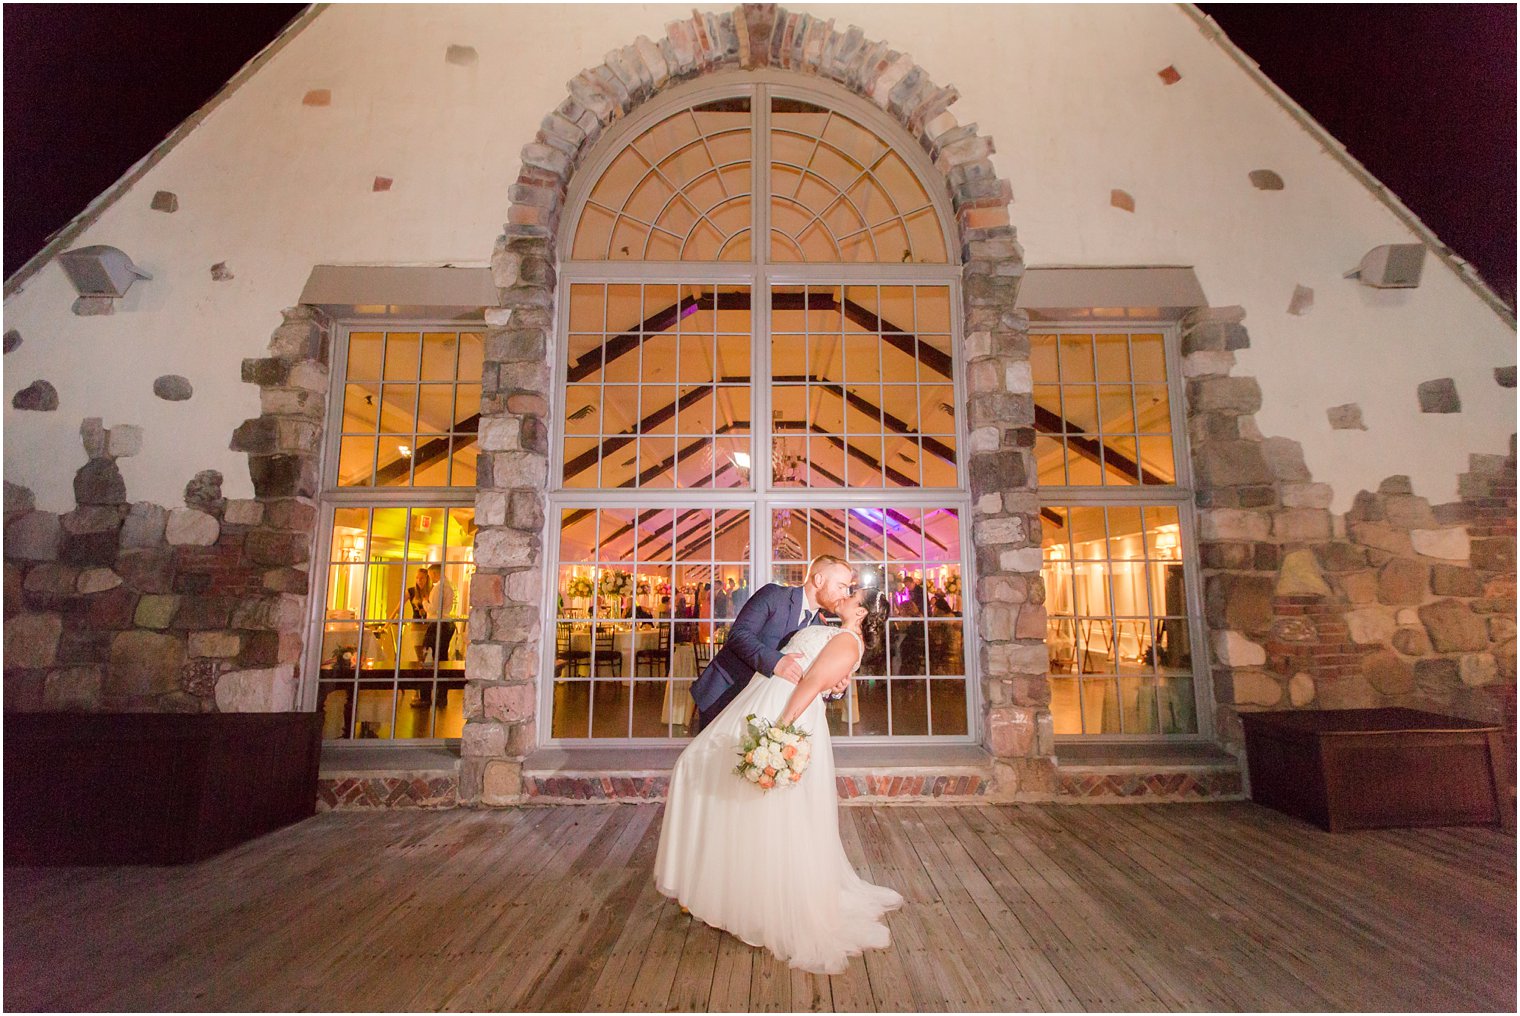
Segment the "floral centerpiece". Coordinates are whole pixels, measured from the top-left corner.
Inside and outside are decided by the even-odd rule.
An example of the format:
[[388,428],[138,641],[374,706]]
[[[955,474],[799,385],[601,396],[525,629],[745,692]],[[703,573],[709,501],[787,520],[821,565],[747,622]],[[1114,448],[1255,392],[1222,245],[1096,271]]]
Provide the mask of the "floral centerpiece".
[[594,591],[592,580],[588,575],[574,574],[567,583],[565,593],[573,599],[580,599],[590,597]]
[[948,596],[959,596],[961,592],[961,578],[958,572],[948,574],[944,582],[943,592]]
[[598,591],[602,596],[610,598],[620,598],[628,595],[632,592],[633,584],[632,577],[628,571],[617,569],[605,569],[601,574],[598,584]]
[[746,716],[747,727],[740,743],[740,762],[735,768],[734,773],[765,790],[779,786],[788,787],[798,782],[810,764],[811,745],[809,733],[794,723],[784,727],[771,724],[769,720],[750,714]]

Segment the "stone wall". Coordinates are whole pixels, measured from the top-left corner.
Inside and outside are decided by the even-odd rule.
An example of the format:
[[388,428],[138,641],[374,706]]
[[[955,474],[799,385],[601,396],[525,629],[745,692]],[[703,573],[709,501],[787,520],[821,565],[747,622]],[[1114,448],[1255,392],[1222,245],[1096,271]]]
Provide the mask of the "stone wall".
[[[228,500],[221,495],[222,475],[209,469],[193,476],[180,506],[131,501],[116,460],[141,450],[141,431],[129,424],[105,429],[99,418],[86,418],[80,430],[88,462],[74,476],[75,510],[62,514],[36,510],[27,488],[5,483],[5,642],[4,703],[6,711],[276,711],[296,708],[316,509],[318,450],[327,388],[328,328],[312,310],[288,310],[265,359],[244,361],[243,378],[261,385],[262,415],[238,428],[231,447],[248,452],[256,498]],[[155,384],[155,393],[172,401],[188,401],[184,389]]]
[[512,804],[525,796],[521,762],[535,743],[537,691],[542,665],[543,497],[548,487],[547,426],[556,254],[554,244],[570,180],[607,128],[655,94],[718,69],[778,68],[830,82],[877,105],[919,142],[941,174],[956,217],[964,268],[966,410],[972,434],[969,452],[978,576],[975,604],[983,625],[984,729],[1007,792],[1020,783],[1048,788],[1052,767],[1037,504],[1033,492],[1033,403],[1025,318],[1014,309],[1023,258],[1007,216],[1011,190],[992,166],[993,143],[947,110],[959,95],[953,87],[936,85],[911,57],[850,29],[768,4],[753,4],[670,23],[658,42],[641,37],[570,80],[568,97],[544,118],[536,138],[522,149],[522,170],[510,190],[509,221],[492,258],[500,305],[488,314],[474,605],[470,627],[460,794],[466,804]]
[[[1261,709],[1328,709],[1399,705],[1488,720],[1503,719],[1512,706],[1516,667],[1515,553],[1516,467],[1514,436],[1507,456],[1473,454],[1456,502],[1434,506],[1414,492],[1406,476],[1388,477],[1376,491],[1362,491],[1344,516],[1330,512],[1330,487],[1313,481],[1296,441],[1262,436],[1253,419],[1262,399],[1253,378],[1231,376],[1235,351],[1250,345],[1240,308],[1212,308],[1192,313],[1183,323],[1182,352],[1200,527],[1199,546],[1217,725],[1222,742],[1241,745],[1240,712]],[[1341,405],[1327,409],[1329,425],[1360,415]]]

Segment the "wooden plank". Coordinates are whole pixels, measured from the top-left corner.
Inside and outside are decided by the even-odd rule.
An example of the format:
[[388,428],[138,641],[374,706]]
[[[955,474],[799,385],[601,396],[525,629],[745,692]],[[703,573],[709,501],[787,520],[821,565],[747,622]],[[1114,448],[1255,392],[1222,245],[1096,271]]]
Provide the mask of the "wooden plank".
[[325,814],[192,866],[151,869],[5,870],[5,1004],[8,1009],[84,1011],[500,1009],[562,1012],[643,1007],[686,1010],[944,1010],[981,999],[990,1006],[1114,1010],[1168,1007],[1345,1010],[1511,1010],[1515,994],[1514,835],[1486,828],[1378,830],[1335,836],[1247,803],[1184,805],[850,808],[840,813],[843,846],[862,876],[904,892],[908,904],[888,918],[894,941],[829,979],[800,974],[725,934],[673,913],[651,879],[661,808],[645,805]]
[[1007,900],[1017,913],[1021,905],[1038,909],[1045,923],[1057,929],[1045,949],[1046,956],[1087,1010],[1158,1009],[1170,1007],[1124,959],[1133,942],[1126,930],[1094,927],[1102,923],[1083,887],[1058,865],[1053,865],[1029,843],[1023,827],[1032,831],[1049,821],[1036,809],[1019,810],[989,805],[967,810],[964,816],[991,853],[1018,885],[1018,893]]
[[708,1001],[708,1012],[751,1012],[751,985],[753,965],[758,951],[732,936],[722,932],[719,937],[710,997]]
[[1083,1008],[1080,1001],[986,876],[973,853],[981,841],[959,820],[959,809],[936,809],[929,813],[934,821],[931,830],[938,843],[949,870],[953,872],[963,890],[981,916],[983,929],[973,934],[995,937],[1012,962],[1014,971],[1027,989],[1030,999],[1025,1009],[1074,1011]]

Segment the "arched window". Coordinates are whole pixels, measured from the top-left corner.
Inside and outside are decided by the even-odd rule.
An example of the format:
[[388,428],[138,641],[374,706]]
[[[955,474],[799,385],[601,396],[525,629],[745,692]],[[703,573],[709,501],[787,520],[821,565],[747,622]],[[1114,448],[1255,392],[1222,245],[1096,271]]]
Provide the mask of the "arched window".
[[553,673],[543,711],[552,741],[686,737],[690,683],[722,641],[752,588],[769,581],[800,583],[809,558],[828,552],[850,559],[863,583],[884,587],[894,600],[887,643],[880,656],[867,659],[849,697],[828,710],[832,732],[850,738],[975,737],[962,573],[969,533],[956,363],[959,266],[954,262],[948,194],[923,152],[881,112],[842,92],[780,76],[734,74],[672,91],[604,137],[572,185],[561,238],[559,408],[550,497],[557,524]]

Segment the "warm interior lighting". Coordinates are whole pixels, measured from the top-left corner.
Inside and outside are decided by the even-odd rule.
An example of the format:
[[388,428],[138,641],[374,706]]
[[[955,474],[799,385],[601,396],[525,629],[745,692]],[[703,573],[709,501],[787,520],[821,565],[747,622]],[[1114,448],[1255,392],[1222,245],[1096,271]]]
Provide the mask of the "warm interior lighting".
[[401,456],[409,459],[413,454],[411,446],[404,445],[398,445],[398,451]]
[[751,464],[751,459],[748,453],[740,451],[735,451],[732,456],[733,461],[738,468],[743,469],[748,469]]

